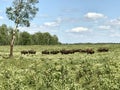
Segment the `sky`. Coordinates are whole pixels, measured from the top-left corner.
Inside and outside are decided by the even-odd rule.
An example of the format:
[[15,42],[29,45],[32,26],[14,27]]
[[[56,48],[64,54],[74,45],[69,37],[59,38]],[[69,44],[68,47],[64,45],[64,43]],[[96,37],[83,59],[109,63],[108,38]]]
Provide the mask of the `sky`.
[[[40,9],[39,10],[35,18],[31,21],[30,20],[31,26],[29,27],[19,27],[20,31],[26,31],[32,34],[38,32],[48,32],[52,35],[57,35],[59,39],[60,42],[65,43],[120,43],[120,10],[119,12],[120,6],[120,0],[39,0],[39,2],[36,6]],[[14,27],[14,23],[8,19],[5,12],[7,7],[12,6],[12,4],[13,0],[0,0],[0,25],[5,24],[8,26]]]

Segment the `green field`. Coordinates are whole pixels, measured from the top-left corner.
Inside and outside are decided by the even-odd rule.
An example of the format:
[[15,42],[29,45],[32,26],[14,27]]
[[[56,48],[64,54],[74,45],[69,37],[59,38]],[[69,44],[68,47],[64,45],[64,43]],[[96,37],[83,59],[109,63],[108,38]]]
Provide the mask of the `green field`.
[[[120,90],[120,44],[82,44],[80,45],[63,45],[39,46],[41,45],[35,46],[14,46],[14,57],[12,58],[8,58],[9,54],[9,46],[0,46],[0,90]],[[60,53],[56,55],[43,55],[42,56],[41,51],[46,50],[51,50],[72,49],[85,49],[88,48],[92,48],[95,52],[94,54],[78,53],[71,54],[65,55],[60,54]],[[20,51],[23,50],[30,50],[28,49],[33,49],[37,51],[36,55],[21,55]],[[97,52],[98,47],[105,47],[109,48],[109,52]]]

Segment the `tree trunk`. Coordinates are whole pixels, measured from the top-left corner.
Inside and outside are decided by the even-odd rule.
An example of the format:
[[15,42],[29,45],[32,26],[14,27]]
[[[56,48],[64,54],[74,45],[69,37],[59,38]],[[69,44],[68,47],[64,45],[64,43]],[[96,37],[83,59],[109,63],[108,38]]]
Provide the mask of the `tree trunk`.
[[[15,36],[14,34],[12,35],[12,39],[10,44],[10,55],[9,55],[11,57],[13,56],[13,46],[14,46]],[[13,32],[14,33],[14,32]]]
[[15,40],[15,36],[17,29],[17,24],[15,27],[15,30],[13,30],[12,35],[12,39],[10,43],[10,52],[9,57],[13,57],[13,49]]

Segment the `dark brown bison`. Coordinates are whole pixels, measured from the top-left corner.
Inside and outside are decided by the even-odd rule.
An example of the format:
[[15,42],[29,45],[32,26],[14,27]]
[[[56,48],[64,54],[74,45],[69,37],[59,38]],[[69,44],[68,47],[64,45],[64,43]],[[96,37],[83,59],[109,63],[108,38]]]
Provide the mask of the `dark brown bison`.
[[49,54],[51,53],[47,50],[45,50],[41,52],[43,53],[41,54]]
[[36,54],[36,51],[34,50],[28,50],[28,53],[31,54]]
[[107,48],[100,48],[96,51],[101,52],[108,52],[110,50]]
[[60,52],[56,50],[52,50],[54,51],[50,51],[50,54],[58,54]]
[[86,53],[89,54],[94,54],[94,50],[92,49],[86,49]]
[[79,52],[82,53],[86,53],[86,50],[81,49]]
[[60,50],[61,54],[73,54],[74,52],[74,50]]
[[81,52],[81,49],[73,49],[74,54],[76,52]]
[[25,54],[23,55],[30,53],[26,50],[22,50],[21,53],[21,54]]

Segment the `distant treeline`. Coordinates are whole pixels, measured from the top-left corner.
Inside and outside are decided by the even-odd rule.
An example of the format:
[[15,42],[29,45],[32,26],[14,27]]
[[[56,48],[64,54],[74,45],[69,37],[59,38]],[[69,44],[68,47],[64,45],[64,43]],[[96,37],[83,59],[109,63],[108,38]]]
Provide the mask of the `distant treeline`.
[[[47,32],[43,33],[39,32],[32,34],[29,33],[25,31],[24,32],[20,32],[18,29],[16,36],[15,44],[18,45],[53,45],[60,44],[60,43],[57,36],[55,35],[49,35],[51,34]],[[14,29],[10,27],[6,27],[8,26],[4,24],[0,26],[0,45],[9,45],[10,44],[11,36],[13,34],[11,34],[13,30]]]

